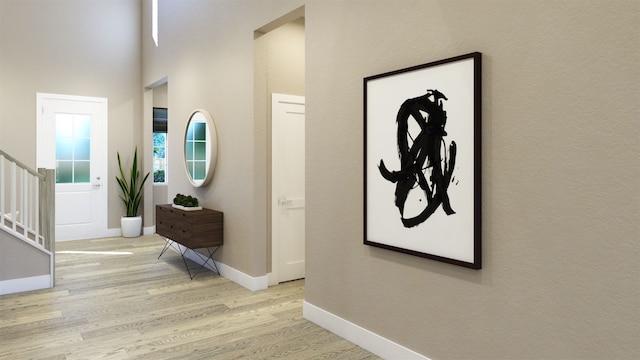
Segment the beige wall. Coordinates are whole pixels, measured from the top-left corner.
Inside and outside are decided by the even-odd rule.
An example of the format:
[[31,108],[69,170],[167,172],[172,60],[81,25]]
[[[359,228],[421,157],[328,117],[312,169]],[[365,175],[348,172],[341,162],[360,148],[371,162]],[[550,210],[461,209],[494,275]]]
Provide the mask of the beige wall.
[[[138,0],[108,0],[96,1],[74,0],[0,0],[0,129],[0,148],[32,167],[36,165],[36,92],[102,97],[108,98],[108,155],[113,161],[117,150],[126,158],[131,158],[136,145],[140,146],[142,141],[141,122],[142,109],[140,28],[141,6]],[[114,178],[117,171],[117,162],[110,161],[108,178],[109,204],[108,228],[120,228],[119,218],[124,214],[124,206],[118,196],[119,189]]]
[[[214,178],[206,188],[196,189],[190,185],[182,168],[176,169],[184,161],[181,151],[171,151],[169,155],[171,177],[168,187],[169,199],[177,193],[194,195],[200,199],[203,206],[223,211],[225,219],[224,228],[225,245],[216,253],[216,258],[235,269],[254,277],[265,276],[267,269],[266,172],[266,125],[262,120],[254,124],[254,71],[254,32],[267,24],[301,6],[302,1],[187,1],[168,0],[159,2],[159,46],[155,48],[150,33],[150,17],[143,17],[143,84],[151,84],[164,77],[168,78],[168,106],[170,110],[169,145],[171,149],[182,149],[183,136],[189,114],[195,109],[204,109],[210,112],[216,125],[218,137],[218,156]],[[150,14],[150,1],[143,1],[143,13]],[[260,116],[264,116],[263,108]]]
[[[402,0],[194,1],[160,0],[160,46],[156,49],[150,40],[148,16],[143,17],[143,76],[140,82],[135,71],[119,62],[128,54],[136,54],[137,39],[128,44],[129,18],[102,2],[74,2],[72,9],[85,12],[88,21],[120,33],[102,39],[105,61],[88,50],[77,53],[84,60],[67,67],[56,49],[71,49],[67,36],[77,33],[63,27],[54,31],[48,16],[66,18],[69,2],[0,1],[0,123],[2,148],[35,162],[35,115],[22,116],[22,110],[35,108],[35,91],[79,93],[110,98],[110,152],[138,142],[142,87],[168,76],[168,101],[171,114],[169,143],[179,149],[188,115],[194,108],[206,108],[213,116],[219,133],[219,157],[214,180],[206,189],[193,190],[184,176],[173,179],[167,191],[191,193],[203,199],[203,205],[225,211],[225,244],[220,255],[223,262],[252,276],[263,276],[267,269],[265,224],[260,181],[266,170],[257,145],[266,143],[263,123],[256,124],[254,68],[254,30],[305,4],[307,131],[307,264],[306,301],[433,359],[639,358],[640,310],[639,229],[640,206],[639,119],[640,5],[637,1],[432,1]],[[362,77],[479,50],[483,55],[483,213],[484,269],[476,271],[362,245]],[[137,13],[135,1],[109,1]],[[181,152],[170,153],[170,163],[180,163]],[[25,141],[15,141],[10,133],[28,134]],[[110,201],[110,225],[113,221],[114,201]],[[144,0],[143,14],[148,13],[149,1]]]
[[[432,358],[635,358],[638,354],[638,192],[638,3],[626,1],[557,2],[543,1],[304,1],[306,24],[307,170],[307,301]],[[362,132],[362,77],[470,52],[484,52],[483,149],[483,212],[484,270],[474,271],[362,245]],[[193,191],[209,206],[225,211],[225,243],[221,261],[256,277],[266,272],[262,178],[266,159],[260,155],[266,140],[257,97],[251,44],[253,31],[304,4],[296,1],[226,1],[194,2],[162,1],[160,9],[160,47],[154,48],[146,36],[144,43],[144,84],[168,76],[173,132],[179,134],[191,109],[203,107],[212,113],[219,131],[219,161],[213,182],[208,189],[192,191],[185,178],[170,183],[169,192]],[[180,136],[172,136],[169,143],[179,147]]]
[[[640,208],[639,173],[640,2],[632,1],[311,1],[306,4],[307,54],[307,301],[434,359],[634,359],[639,357],[640,312],[639,271]],[[362,145],[363,118],[362,77],[471,52],[483,52],[483,221],[484,269],[475,271],[363,245],[362,176]]]
[[[15,238],[6,232],[0,230],[0,281],[25,278],[43,275],[49,275],[51,271],[50,259],[48,255],[21,240]],[[25,264],[24,259],[29,259],[29,263]]]

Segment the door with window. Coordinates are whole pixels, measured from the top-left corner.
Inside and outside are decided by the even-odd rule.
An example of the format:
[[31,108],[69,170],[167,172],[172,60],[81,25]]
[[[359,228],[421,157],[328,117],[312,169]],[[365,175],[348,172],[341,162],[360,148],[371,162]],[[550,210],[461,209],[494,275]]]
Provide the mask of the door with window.
[[37,93],[37,161],[38,167],[54,168],[56,172],[56,196],[55,200],[56,240],[60,241],[93,238],[107,236],[106,206],[107,201],[106,163],[105,159],[107,140],[107,98],[98,98]]

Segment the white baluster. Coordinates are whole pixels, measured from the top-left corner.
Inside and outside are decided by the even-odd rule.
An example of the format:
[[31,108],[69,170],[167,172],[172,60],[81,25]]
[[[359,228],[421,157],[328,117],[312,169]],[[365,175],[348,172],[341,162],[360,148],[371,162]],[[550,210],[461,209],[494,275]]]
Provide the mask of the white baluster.
[[17,178],[16,163],[12,161],[11,166],[11,176],[10,180],[11,194],[11,207],[10,209],[12,225],[12,229],[15,233],[16,229],[16,206]]
[[40,227],[40,205],[39,201],[40,197],[40,182],[38,177],[34,177],[35,184],[34,205],[35,228],[35,239],[40,245],[44,245],[42,240],[40,236],[39,225]]
[[5,226],[5,159],[4,155],[0,155],[0,226]]
[[28,197],[29,187],[28,180],[28,171],[25,169],[23,169],[22,174],[22,183],[21,210],[20,215],[23,228],[23,232],[24,236],[28,238],[29,220]]

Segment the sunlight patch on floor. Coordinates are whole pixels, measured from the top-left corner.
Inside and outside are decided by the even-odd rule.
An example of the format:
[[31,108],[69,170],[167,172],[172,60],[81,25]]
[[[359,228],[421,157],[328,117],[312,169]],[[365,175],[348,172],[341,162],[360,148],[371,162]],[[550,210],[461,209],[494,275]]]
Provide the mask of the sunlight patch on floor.
[[85,254],[106,255],[131,255],[134,253],[130,252],[126,252],[108,251],[56,251],[56,254]]

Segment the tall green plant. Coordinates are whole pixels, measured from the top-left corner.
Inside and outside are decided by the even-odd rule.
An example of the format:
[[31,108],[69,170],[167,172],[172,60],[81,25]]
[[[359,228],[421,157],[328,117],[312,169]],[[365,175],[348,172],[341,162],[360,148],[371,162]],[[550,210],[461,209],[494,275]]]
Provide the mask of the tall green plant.
[[150,173],[148,172],[144,177],[141,182],[139,180],[140,176],[140,172],[138,168],[138,164],[137,147],[136,147],[132,166],[130,170],[130,176],[127,178],[123,169],[119,152],[117,152],[117,159],[121,177],[116,176],[116,179],[123,193],[120,197],[124,202],[126,209],[126,217],[133,217],[137,216],[138,208],[142,198],[142,194],[143,186],[147,179]]

